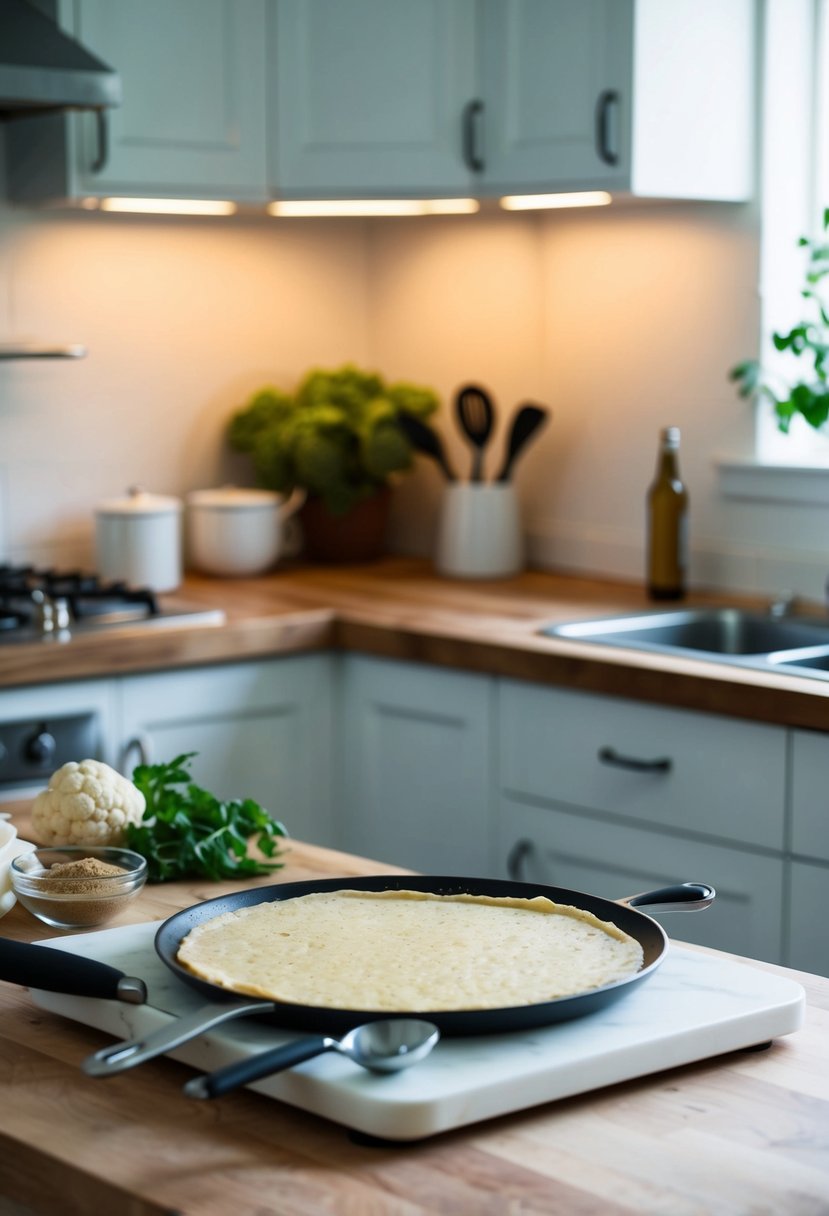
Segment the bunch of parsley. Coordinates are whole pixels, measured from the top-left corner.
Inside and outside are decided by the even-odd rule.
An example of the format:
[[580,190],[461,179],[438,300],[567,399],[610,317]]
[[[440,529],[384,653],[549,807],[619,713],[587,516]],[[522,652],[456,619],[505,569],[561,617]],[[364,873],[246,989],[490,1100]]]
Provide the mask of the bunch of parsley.
[[190,877],[202,877],[214,880],[253,877],[280,868],[282,863],[275,860],[262,860],[248,855],[249,842],[253,837],[260,854],[269,859],[279,856],[278,839],[287,836],[286,828],[252,799],[222,801],[193,782],[188,766],[197,752],[181,754],[167,764],[138,765],[133,772],[132,782],[145,795],[146,807],[142,822],[128,825],[126,845],[147,858],[148,881],[157,883]]

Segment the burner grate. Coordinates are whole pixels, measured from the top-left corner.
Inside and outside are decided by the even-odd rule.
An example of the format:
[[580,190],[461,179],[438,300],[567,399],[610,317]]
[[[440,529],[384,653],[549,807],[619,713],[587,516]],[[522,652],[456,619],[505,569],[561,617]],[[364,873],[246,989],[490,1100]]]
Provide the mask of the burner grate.
[[225,616],[219,611],[181,605],[161,605],[155,593],[148,588],[134,587],[117,580],[101,580],[96,574],[78,570],[39,568],[33,565],[2,563],[0,567],[0,642],[31,641],[49,637],[67,640],[71,634],[105,627],[179,624],[219,624]]

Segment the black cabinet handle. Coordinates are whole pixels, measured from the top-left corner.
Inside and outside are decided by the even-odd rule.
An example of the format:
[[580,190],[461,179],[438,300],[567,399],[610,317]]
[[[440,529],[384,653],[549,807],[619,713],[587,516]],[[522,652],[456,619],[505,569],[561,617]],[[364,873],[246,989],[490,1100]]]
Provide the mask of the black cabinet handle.
[[107,164],[109,157],[109,137],[107,113],[105,109],[99,108],[94,111],[96,124],[97,146],[97,154],[90,167],[92,173],[100,173]]
[[673,764],[672,758],[664,757],[650,760],[626,756],[609,747],[602,747],[598,753],[598,758],[601,763],[631,771],[647,773],[667,773],[671,771]]
[[465,163],[469,169],[475,172],[482,172],[485,167],[480,138],[480,121],[483,114],[484,104],[482,100],[476,99],[467,103],[463,111],[462,127],[463,141],[463,156]]
[[619,104],[619,93],[615,90],[605,90],[599,96],[596,108],[596,149],[599,157],[604,163],[614,166],[619,163],[619,153],[612,145],[610,137],[610,122],[612,110]]
[[535,845],[529,839],[519,839],[510,850],[506,862],[507,875],[514,881],[524,881],[523,864],[535,851]]

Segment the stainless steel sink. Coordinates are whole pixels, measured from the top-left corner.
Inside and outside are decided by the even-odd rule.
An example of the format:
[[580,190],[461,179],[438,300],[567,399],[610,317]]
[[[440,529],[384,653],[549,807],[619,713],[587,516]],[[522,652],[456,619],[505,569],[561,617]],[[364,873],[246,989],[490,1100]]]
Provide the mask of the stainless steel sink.
[[668,609],[589,621],[582,621],[543,627],[540,632],[547,636],[674,655],[705,657],[755,667],[798,667],[798,674],[822,674],[829,679],[829,620],[777,616],[731,608],[692,608],[674,610]]

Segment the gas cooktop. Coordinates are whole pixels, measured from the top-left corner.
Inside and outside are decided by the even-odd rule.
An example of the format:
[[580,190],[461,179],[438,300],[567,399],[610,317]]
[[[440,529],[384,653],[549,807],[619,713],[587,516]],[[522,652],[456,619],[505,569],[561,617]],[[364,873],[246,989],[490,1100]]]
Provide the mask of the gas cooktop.
[[150,589],[132,587],[123,582],[101,581],[96,574],[39,568],[29,565],[0,564],[0,645],[48,640],[65,642],[76,636],[102,631],[145,629],[149,628],[214,625],[223,623],[225,616],[221,610],[209,609],[170,598],[163,601]]

